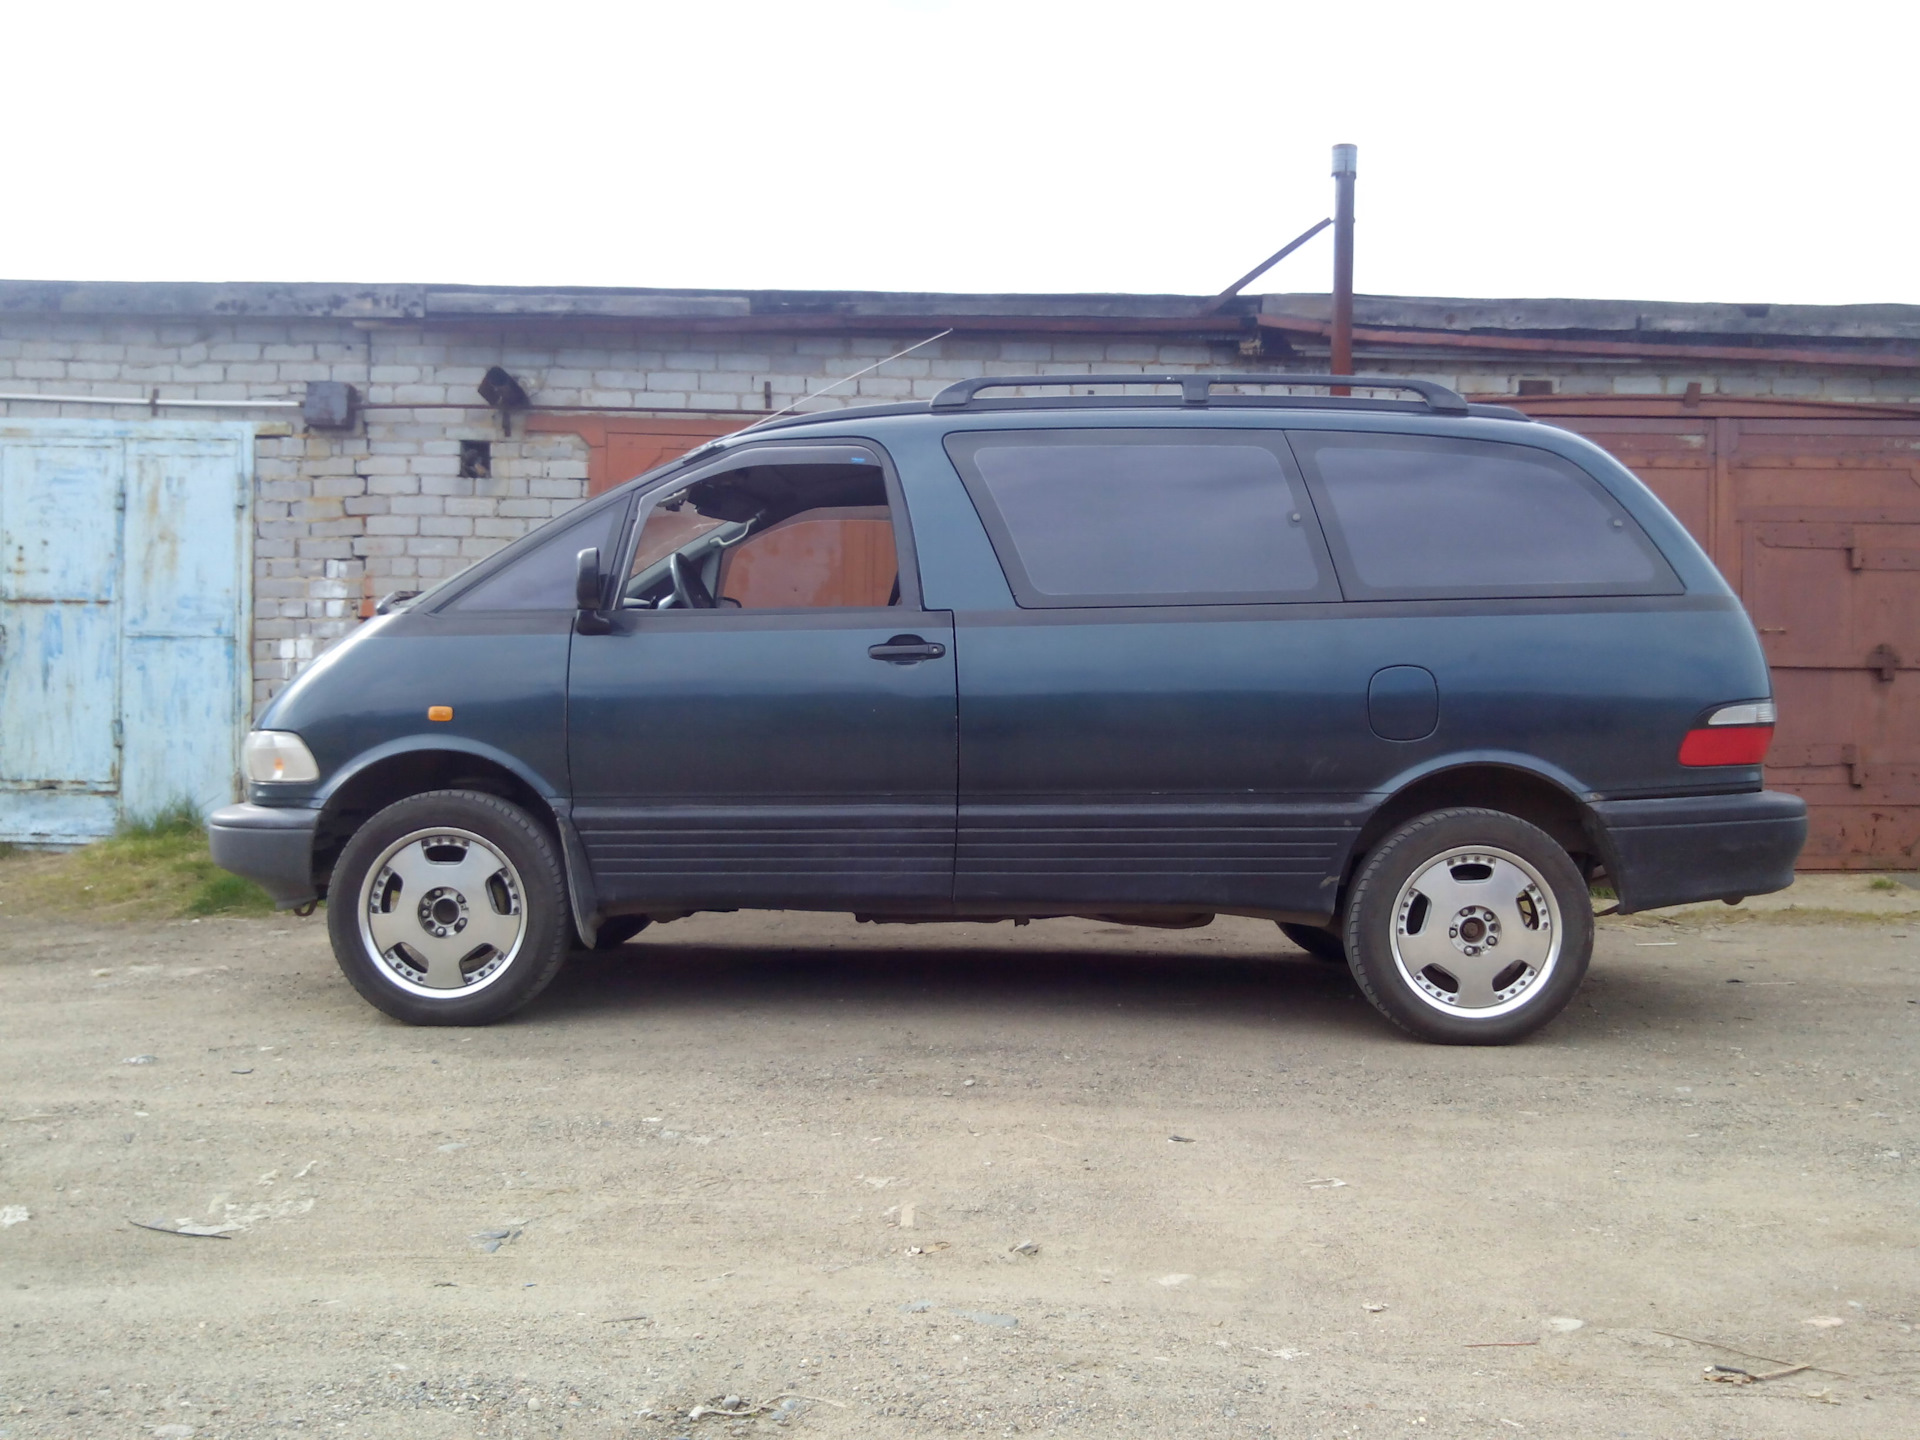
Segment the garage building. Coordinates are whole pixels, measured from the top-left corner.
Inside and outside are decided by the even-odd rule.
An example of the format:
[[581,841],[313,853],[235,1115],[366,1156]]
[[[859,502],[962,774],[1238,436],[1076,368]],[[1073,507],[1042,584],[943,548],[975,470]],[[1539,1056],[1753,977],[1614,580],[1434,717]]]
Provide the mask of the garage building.
[[[338,285],[0,282],[0,840],[71,844],[182,795],[208,807],[230,797],[238,737],[270,695],[385,595],[451,574],[581,500],[711,438],[778,411],[927,398],[952,381],[985,374],[1310,373],[1327,367],[1327,296],[992,295]],[[1807,867],[1914,869],[1920,857],[1920,307],[1745,305],[1357,297],[1356,369],[1431,379],[1591,436],[1639,473],[1701,540],[1753,613],[1772,663],[1782,715],[1768,782],[1807,797],[1814,817]]]

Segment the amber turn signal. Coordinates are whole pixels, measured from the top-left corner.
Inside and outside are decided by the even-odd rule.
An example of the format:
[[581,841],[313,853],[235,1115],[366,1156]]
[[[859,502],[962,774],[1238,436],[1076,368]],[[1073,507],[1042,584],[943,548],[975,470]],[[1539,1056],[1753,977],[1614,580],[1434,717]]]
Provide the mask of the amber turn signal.
[[428,707],[427,717],[430,721],[441,722],[447,722],[453,719],[454,712],[452,706],[437,705]]

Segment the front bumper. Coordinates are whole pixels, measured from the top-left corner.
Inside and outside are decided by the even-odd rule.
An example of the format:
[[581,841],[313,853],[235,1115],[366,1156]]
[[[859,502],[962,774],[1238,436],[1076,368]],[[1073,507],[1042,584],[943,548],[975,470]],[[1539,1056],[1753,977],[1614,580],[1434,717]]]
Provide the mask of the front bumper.
[[312,875],[313,844],[320,811],[304,808],[261,806],[243,803],[223,807],[209,816],[208,829],[213,861],[223,868],[251,880],[267,891],[280,909],[294,908],[318,898]]
[[1601,830],[1599,838],[1623,913],[1718,899],[1734,900],[1784,889],[1794,881],[1794,865],[1807,837],[1806,805],[1799,797],[1779,792],[1763,791],[1737,794],[1594,802],[1589,806]]

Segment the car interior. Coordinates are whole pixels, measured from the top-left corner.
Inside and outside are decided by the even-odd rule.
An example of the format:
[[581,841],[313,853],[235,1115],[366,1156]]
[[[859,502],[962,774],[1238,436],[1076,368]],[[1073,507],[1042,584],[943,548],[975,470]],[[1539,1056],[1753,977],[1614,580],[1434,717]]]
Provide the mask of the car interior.
[[884,607],[901,603],[897,550],[883,474],[872,464],[809,464],[757,467],[727,472],[663,496],[646,514],[622,596],[622,608],[753,609]]

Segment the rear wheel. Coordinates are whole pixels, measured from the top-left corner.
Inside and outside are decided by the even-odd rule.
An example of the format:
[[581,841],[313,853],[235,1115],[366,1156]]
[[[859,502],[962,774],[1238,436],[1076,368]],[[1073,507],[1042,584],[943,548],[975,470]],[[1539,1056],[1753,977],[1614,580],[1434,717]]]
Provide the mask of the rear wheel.
[[1396,1025],[1422,1038],[1442,1043],[1500,1044],[1522,1039],[1553,1019],[1568,1004],[1584,976],[1592,953],[1593,921],[1587,886],[1568,854],[1543,831],[1511,815],[1483,809],[1451,809],[1422,816],[1390,835],[1366,860],[1350,895],[1344,932],[1355,978],[1371,1002]]
[[362,997],[388,1014],[412,1024],[475,1025],[491,1023],[522,1007],[547,985],[566,956],[572,932],[563,873],[550,837],[523,809],[495,796],[469,791],[438,791],[404,799],[379,812],[351,837],[336,865],[330,888],[329,931],[337,963]]
[[1280,921],[1278,927],[1288,940],[1316,959],[1333,964],[1346,965],[1348,961],[1344,943],[1336,932],[1318,927]]

